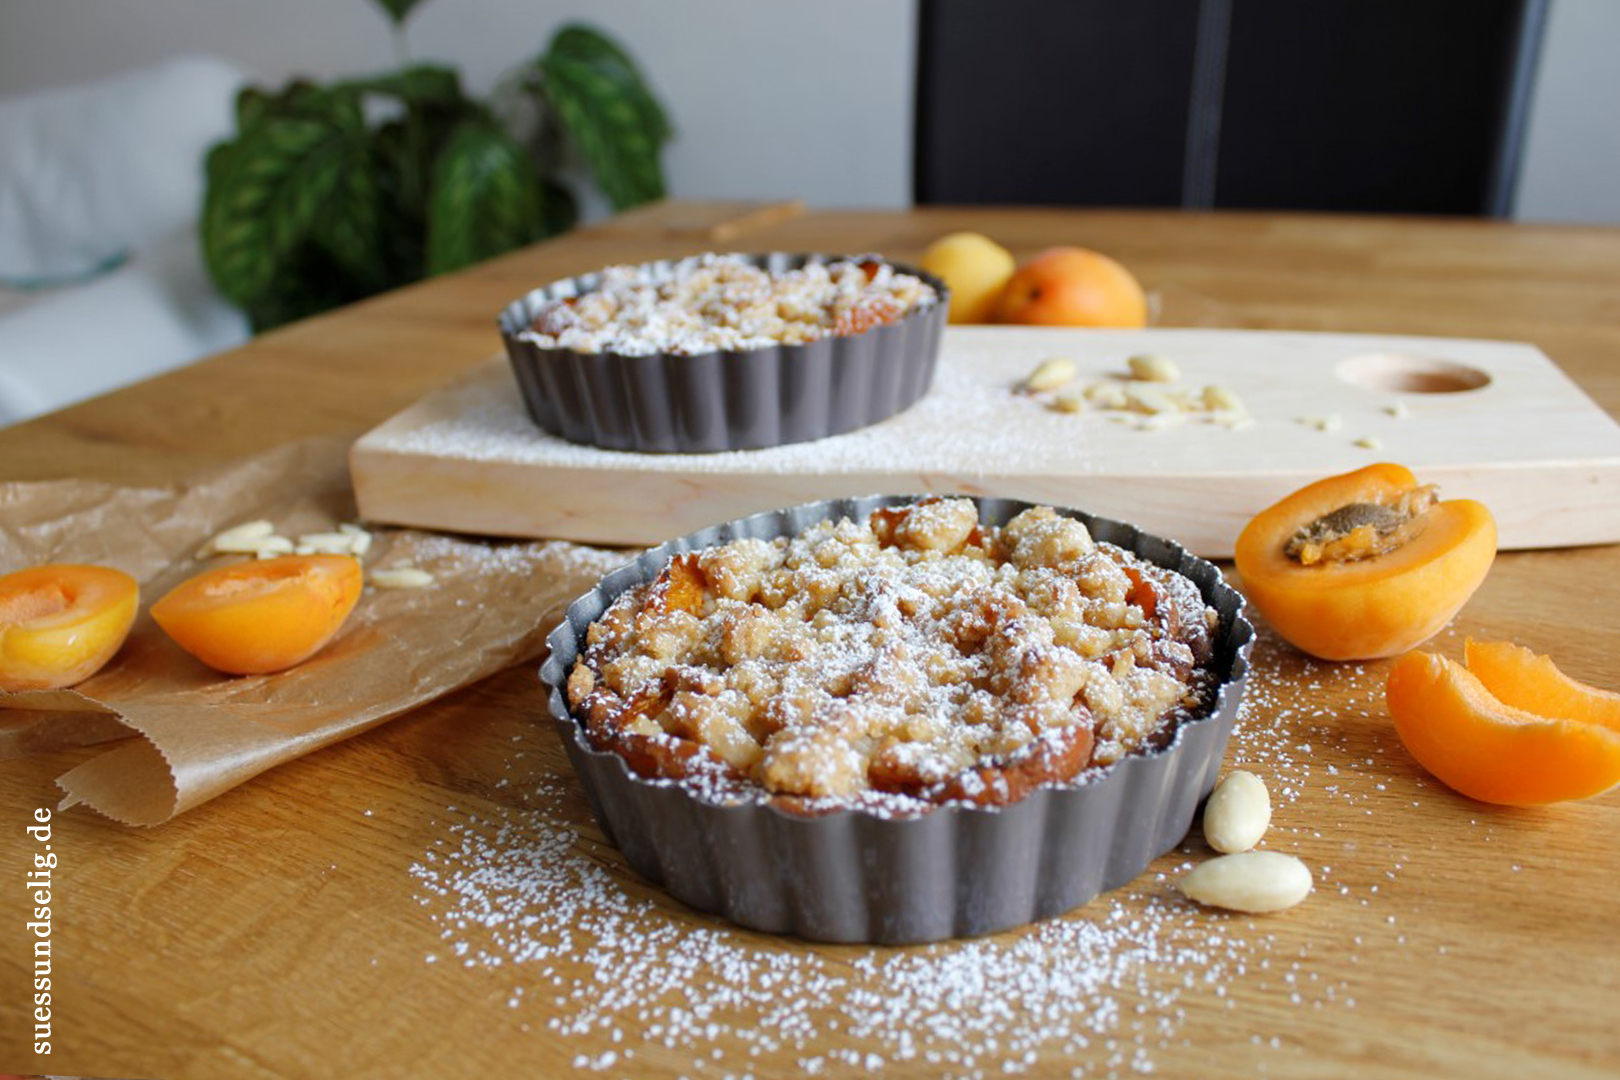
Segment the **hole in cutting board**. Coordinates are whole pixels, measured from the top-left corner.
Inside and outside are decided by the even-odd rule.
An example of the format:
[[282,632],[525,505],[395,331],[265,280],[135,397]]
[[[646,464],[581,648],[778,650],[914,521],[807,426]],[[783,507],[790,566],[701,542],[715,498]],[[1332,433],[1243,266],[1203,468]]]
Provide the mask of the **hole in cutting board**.
[[1354,386],[1375,391],[1410,393],[1451,393],[1479,389],[1491,383],[1490,375],[1475,367],[1439,358],[1402,353],[1382,352],[1352,356],[1336,366],[1335,373],[1339,379]]

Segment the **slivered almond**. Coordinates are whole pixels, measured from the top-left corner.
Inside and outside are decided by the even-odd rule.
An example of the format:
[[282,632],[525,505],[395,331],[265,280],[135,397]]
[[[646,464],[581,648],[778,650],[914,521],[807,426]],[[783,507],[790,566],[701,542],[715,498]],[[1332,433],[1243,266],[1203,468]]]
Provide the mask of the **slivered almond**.
[[1024,381],[1023,388],[1027,393],[1036,393],[1055,389],[1071,381],[1077,373],[1077,367],[1072,359],[1065,357],[1050,357],[1040,362]]
[[1162,391],[1150,386],[1131,386],[1126,388],[1125,393],[1128,404],[1136,411],[1151,414],[1175,414],[1180,412],[1180,408],[1173,399]]
[[418,567],[406,565],[372,570],[369,576],[370,583],[377,588],[392,589],[422,588],[432,585],[436,580],[433,574]]
[[198,557],[205,557],[217,553],[256,553],[261,542],[274,533],[274,526],[269,520],[255,520],[236,525],[215,535],[199,550]]
[[1127,364],[1133,378],[1144,381],[1166,383],[1177,382],[1181,376],[1180,370],[1174,362],[1160,355],[1154,354],[1138,354],[1128,358]]
[[351,535],[341,532],[304,533],[297,537],[295,543],[295,554],[353,554],[354,539]]
[[1244,404],[1236,394],[1224,386],[1211,384],[1204,387],[1201,393],[1201,401],[1205,408],[1215,412],[1246,412]]

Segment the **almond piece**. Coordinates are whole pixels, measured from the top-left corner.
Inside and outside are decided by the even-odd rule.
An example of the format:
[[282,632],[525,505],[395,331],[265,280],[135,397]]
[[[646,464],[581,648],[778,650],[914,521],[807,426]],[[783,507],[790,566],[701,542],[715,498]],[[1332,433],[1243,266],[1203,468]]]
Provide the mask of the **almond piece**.
[[1072,380],[1078,372],[1074,361],[1066,357],[1051,357],[1040,362],[1023,383],[1023,390],[1028,393],[1036,393],[1055,389]]
[[1203,817],[1203,830],[1207,842],[1218,852],[1235,853],[1249,850],[1259,842],[1269,825],[1271,817],[1271,805],[1267,786],[1257,775],[1244,770],[1237,770],[1228,774],[1216,785],[1206,804]]
[[1157,354],[1137,354],[1128,358],[1127,363],[1132,377],[1143,381],[1164,383],[1177,382],[1181,376],[1179,368],[1169,359]]
[[1309,869],[1298,857],[1270,851],[1247,851],[1223,855],[1205,861],[1184,875],[1178,883],[1179,890],[1189,898],[1203,905],[1256,914],[1280,911],[1300,903],[1312,889],[1312,877]]

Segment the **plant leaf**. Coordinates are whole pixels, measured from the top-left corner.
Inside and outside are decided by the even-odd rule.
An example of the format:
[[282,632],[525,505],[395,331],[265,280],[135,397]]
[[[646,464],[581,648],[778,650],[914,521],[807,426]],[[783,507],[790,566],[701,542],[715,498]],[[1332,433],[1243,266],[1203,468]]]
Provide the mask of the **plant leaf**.
[[236,139],[215,149],[208,160],[210,178],[201,220],[202,243],[209,271],[223,294],[246,308],[270,292],[288,260],[311,236],[332,199],[351,171],[365,169],[366,131],[356,103],[332,97],[325,113],[314,111],[312,99],[304,99],[291,112],[268,109]]
[[370,77],[346,81],[339,85],[364,93],[375,93],[395,97],[407,103],[424,105],[459,106],[470,103],[461,86],[458,73],[452,68],[431,64],[419,64],[396,71]]
[[599,33],[577,24],[559,31],[548,50],[538,61],[545,78],[543,91],[615,209],[621,210],[664,195],[664,181],[659,159],[660,146],[671,134],[667,119],[628,56]]
[[544,232],[543,197],[539,180],[521,146],[491,123],[466,124],[455,132],[436,163],[427,217],[426,267],[429,274],[443,273],[489,258],[540,238]]
[[673,136],[673,129],[667,115],[651,91],[633,58],[608,36],[585,24],[574,23],[563,26],[554,36],[547,52],[553,55],[582,62],[612,76],[632,102],[655,139],[661,143]]
[[396,26],[402,26],[411,12],[423,0],[374,0],[385,12]]

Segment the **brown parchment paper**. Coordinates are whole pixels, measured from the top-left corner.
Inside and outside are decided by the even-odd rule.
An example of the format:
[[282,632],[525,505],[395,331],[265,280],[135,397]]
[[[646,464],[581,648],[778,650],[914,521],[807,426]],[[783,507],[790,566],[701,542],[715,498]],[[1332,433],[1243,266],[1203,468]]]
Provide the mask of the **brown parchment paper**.
[[141,581],[141,612],[120,654],[101,672],[70,690],[0,694],[0,758],[67,746],[117,742],[59,778],[65,808],[82,802],[126,824],[161,823],[275,766],[352,735],[489,674],[538,656],[566,604],[627,557],[621,553],[561,542],[486,541],[404,529],[375,528],[366,570],[406,561],[436,575],[434,585],[419,589],[367,589],[337,637],[316,656],[289,671],[267,676],[230,677],[214,672],[182,651],[152,621],[145,608],[170,588],[207,566],[241,556],[197,557],[205,541],[223,529],[248,520],[269,519],[283,536],[322,531],[356,520],[346,465],[347,445],[326,440],[292,444],[170,488],[130,488],[73,480],[0,484],[0,572],[47,562],[85,562],[118,567]]

